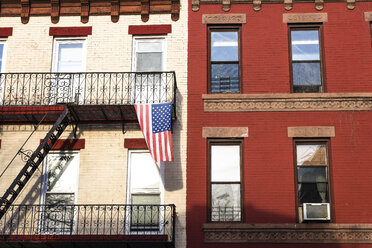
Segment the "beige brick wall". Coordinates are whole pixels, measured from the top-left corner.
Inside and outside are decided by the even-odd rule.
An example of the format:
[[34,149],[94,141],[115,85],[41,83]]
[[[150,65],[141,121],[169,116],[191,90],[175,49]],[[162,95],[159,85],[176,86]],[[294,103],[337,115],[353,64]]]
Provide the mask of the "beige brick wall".
[[[170,15],[150,15],[150,21],[144,24],[138,16],[121,16],[118,23],[112,23],[109,16],[90,16],[88,24],[82,24],[79,17],[61,17],[59,23],[55,25],[51,23],[50,17],[31,17],[28,25],[21,24],[20,18],[1,18],[0,27],[13,27],[13,35],[8,38],[5,72],[51,72],[52,60],[53,37],[49,35],[49,27],[80,26],[93,26],[92,35],[87,37],[87,55],[86,72],[120,72],[131,71],[132,63],[132,35],[128,35],[128,25],[161,24],[172,24],[172,33],[167,35],[167,71],[176,71],[178,89],[177,108],[177,119],[174,123],[173,140],[175,162],[164,164],[164,172],[165,204],[173,203],[177,207],[176,236],[176,247],[186,247],[186,178],[187,84],[187,1],[182,0],[180,20],[176,22],[171,21]],[[139,138],[143,137],[138,125],[126,125],[127,132],[123,135],[121,124],[92,124],[79,125],[78,138],[86,139],[85,148],[79,151],[80,155],[78,197],[78,204],[89,203],[93,204],[126,203],[127,160],[128,150],[124,148],[124,138]],[[0,158],[0,171],[2,171],[32,131],[33,125],[0,125],[0,137],[1,141]],[[41,165],[16,201],[25,204],[39,203],[42,168]],[[4,192],[24,164],[18,156],[15,163],[9,168],[0,180],[0,193]],[[27,143],[25,149],[35,150],[41,139],[45,136],[51,125],[42,125]],[[71,126],[63,134],[62,138],[73,138]]]

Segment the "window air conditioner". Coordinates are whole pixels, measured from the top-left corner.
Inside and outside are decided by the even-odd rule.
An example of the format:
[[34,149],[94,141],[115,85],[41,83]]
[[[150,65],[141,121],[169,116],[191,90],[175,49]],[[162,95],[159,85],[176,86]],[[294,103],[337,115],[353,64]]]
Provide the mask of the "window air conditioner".
[[330,220],[330,204],[328,203],[303,203],[303,216],[304,220]]

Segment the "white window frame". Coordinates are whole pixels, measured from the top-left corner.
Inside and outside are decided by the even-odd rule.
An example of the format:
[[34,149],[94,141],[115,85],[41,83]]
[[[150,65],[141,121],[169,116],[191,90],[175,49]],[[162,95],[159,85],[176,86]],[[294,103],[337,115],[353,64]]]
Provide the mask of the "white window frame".
[[[6,64],[7,45],[7,40],[5,39],[0,39],[0,44],[3,44],[3,53],[1,54],[2,62],[0,69],[0,73],[4,73],[5,72]],[[0,87],[0,105],[4,104],[3,103],[4,91],[4,84],[5,76],[1,76]]]
[[162,40],[162,54],[163,52],[162,61],[162,70],[160,71],[166,71],[167,65],[166,66],[167,58],[167,41],[166,36],[134,36],[133,39],[132,61],[132,70],[133,72],[137,72],[136,64],[137,60],[137,53],[138,41],[141,41],[146,40],[150,42],[150,41],[157,40]]
[[82,53],[82,65],[83,71],[80,72],[85,72],[86,70],[86,59],[87,51],[86,53],[87,47],[87,39],[84,37],[77,37],[75,38],[69,37],[67,38],[55,38],[54,40],[53,51],[52,62],[52,66],[51,71],[54,72],[58,73],[57,69],[58,67],[59,49],[59,45],[64,44],[74,44],[81,43],[83,44]]
[[[77,204],[78,195],[79,181],[79,177],[80,171],[79,173],[80,165],[80,154],[81,153],[68,151],[64,152],[60,151],[58,152],[50,152],[44,160],[43,165],[42,178],[41,191],[40,200],[40,204],[43,205],[45,204],[47,190],[48,174],[48,156],[64,156],[68,155],[69,156],[73,156],[75,160],[76,158],[77,168],[76,187],[74,191],[74,205]],[[43,233],[42,228],[43,222],[43,218],[40,218],[39,223],[39,228],[38,228],[40,233]],[[74,214],[74,223],[72,233],[76,232],[75,231],[76,220],[76,216]],[[40,208],[40,211],[43,215],[44,211],[44,207],[42,205]]]
[[[131,197],[132,193],[131,182],[131,175],[132,169],[131,169],[133,165],[131,161],[131,155],[134,153],[147,153],[151,156],[148,150],[138,149],[134,149],[136,150],[128,150],[128,160],[127,181],[127,194],[126,201],[128,205],[131,205]],[[164,172],[164,166],[160,166],[159,170],[160,176],[160,185],[159,189],[160,197],[160,205],[164,205],[164,177],[165,179]],[[130,210],[129,207],[126,212],[127,220],[125,230],[126,234],[135,233],[135,234],[139,234],[143,233],[140,231],[131,231],[131,227]],[[158,234],[162,232],[164,228],[164,227],[161,226],[162,220],[162,216],[160,213],[160,209],[159,211],[159,216],[160,214],[159,221],[159,231],[155,231],[154,234]],[[145,194],[147,193],[152,194],[157,193],[157,192],[149,190],[150,191],[134,192],[137,193],[141,193]],[[147,234],[151,233],[152,232],[148,230],[142,232]],[[155,163],[154,161],[154,166],[159,166]]]

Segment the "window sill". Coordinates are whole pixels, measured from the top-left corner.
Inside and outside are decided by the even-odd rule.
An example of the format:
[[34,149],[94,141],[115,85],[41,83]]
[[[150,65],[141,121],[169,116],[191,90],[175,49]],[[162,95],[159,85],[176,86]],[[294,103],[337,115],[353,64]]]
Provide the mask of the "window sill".
[[279,111],[353,111],[357,110],[362,111],[372,110],[372,93],[293,93],[289,94],[203,94],[202,98],[204,102],[204,112],[249,112],[253,111],[260,112],[270,111],[274,112]]
[[235,223],[207,223],[202,226],[204,234],[204,242],[207,243],[372,243],[372,224],[332,224],[328,223],[318,224],[257,224]]

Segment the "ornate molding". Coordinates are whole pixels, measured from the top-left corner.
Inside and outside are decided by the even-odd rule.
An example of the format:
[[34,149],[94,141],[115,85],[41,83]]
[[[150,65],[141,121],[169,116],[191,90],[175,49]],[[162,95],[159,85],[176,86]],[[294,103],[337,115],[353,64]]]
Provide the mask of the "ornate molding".
[[199,10],[200,8],[200,1],[198,0],[192,0],[192,10],[195,12]]
[[291,0],[284,0],[284,6],[285,10],[292,10],[293,5],[293,1]]
[[171,13],[171,18],[174,22],[175,21],[179,20],[180,8],[180,0],[172,0]]
[[246,14],[203,14],[202,17],[202,23],[205,24],[231,24],[246,23]]
[[204,242],[209,243],[372,243],[372,224],[259,224],[217,223],[211,223],[207,224],[203,224]]
[[261,0],[253,0],[253,8],[256,12],[257,11],[261,10]]
[[327,13],[298,13],[294,14],[283,14],[283,23],[312,23],[319,22],[317,23],[324,22],[328,22],[328,17]]
[[[112,16],[112,20],[118,21],[120,15],[141,15],[145,17],[152,14],[171,14],[172,21],[176,21],[179,19],[180,11],[180,0],[165,0],[153,1],[133,0],[129,1],[111,0],[96,0],[92,1],[88,0],[40,0],[36,1],[26,0],[0,0],[1,8],[0,18],[3,17],[13,17],[17,16],[21,18],[22,23],[27,23],[30,17],[35,16],[50,16],[53,23],[58,22],[60,16],[80,16],[83,23],[89,22],[89,16]],[[141,5],[144,1],[146,6]]]
[[311,138],[322,137],[335,137],[335,127],[333,126],[302,126],[300,127],[288,127],[288,137],[297,137],[302,138],[307,137]]
[[223,138],[242,137],[248,137],[248,127],[203,127],[202,130],[202,137],[205,138],[212,138],[210,137],[219,138]]
[[141,0],[141,19],[143,22],[147,22],[149,19],[150,4],[149,0]]
[[21,15],[21,21],[23,24],[27,24],[29,22],[30,6],[30,1],[28,0],[21,0],[21,12],[20,17]]
[[119,10],[120,12],[120,0],[111,0],[111,14],[110,12],[111,17],[111,21],[115,23],[118,22],[120,13]]
[[364,12],[365,21],[369,22],[372,21],[372,12]]
[[316,10],[323,10],[324,6],[324,0],[315,0],[315,6]]
[[223,11],[227,12],[228,11],[230,10],[231,2],[230,0],[222,0],[222,7]]
[[60,1],[58,0],[51,0],[51,13],[50,11],[51,17],[51,21],[54,25],[55,24],[59,22],[60,10]]
[[203,95],[204,105],[204,112],[249,112],[253,111],[260,112],[270,111],[274,112],[281,111],[372,111],[372,93],[297,93],[295,94],[207,94]]
[[355,8],[355,0],[347,0],[347,9],[352,10]]
[[89,0],[80,0],[81,10],[81,15],[80,13],[81,18],[81,22],[83,23],[87,23],[89,20]]

